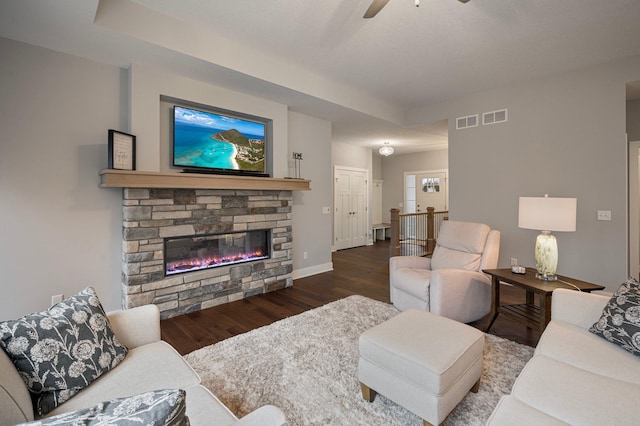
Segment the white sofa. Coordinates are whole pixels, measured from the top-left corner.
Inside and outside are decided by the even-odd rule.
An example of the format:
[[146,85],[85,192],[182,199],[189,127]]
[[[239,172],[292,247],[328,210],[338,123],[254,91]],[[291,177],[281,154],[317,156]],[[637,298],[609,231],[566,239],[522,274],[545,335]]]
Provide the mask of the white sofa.
[[[160,318],[158,309],[154,304],[107,314],[117,338],[130,350],[124,360],[113,369],[92,383],[85,389],[47,415],[47,417],[93,406],[103,401],[155,390],[180,388],[186,391],[187,414],[192,425],[283,425],[287,423],[281,410],[273,406],[263,406],[244,417],[240,420],[208,390],[199,384],[201,379],[173,347],[160,339]],[[10,425],[34,420],[34,415],[31,398],[25,385],[7,355],[0,348],[0,425]]]
[[526,365],[518,377],[510,394],[501,398],[488,421],[487,425],[618,425],[636,425],[640,422],[636,405],[640,399],[640,358],[587,330],[598,321],[610,297],[561,289],[554,291],[552,298],[552,319],[539,340],[534,356]]

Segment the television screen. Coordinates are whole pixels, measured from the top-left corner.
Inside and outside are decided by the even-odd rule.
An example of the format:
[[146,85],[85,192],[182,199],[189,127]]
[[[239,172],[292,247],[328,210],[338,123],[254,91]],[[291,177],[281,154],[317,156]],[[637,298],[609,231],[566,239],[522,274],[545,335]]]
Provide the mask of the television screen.
[[173,166],[184,167],[186,171],[201,171],[256,174],[265,175],[265,135],[266,127],[265,123],[215,113],[196,110],[179,106],[174,106],[174,115]]

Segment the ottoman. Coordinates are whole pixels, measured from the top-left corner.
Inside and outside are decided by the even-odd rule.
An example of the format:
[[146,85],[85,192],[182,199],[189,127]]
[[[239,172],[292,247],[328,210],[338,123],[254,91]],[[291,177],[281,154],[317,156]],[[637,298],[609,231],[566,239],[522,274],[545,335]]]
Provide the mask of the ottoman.
[[359,339],[359,354],[358,375],[364,399],[372,403],[377,392],[422,418],[425,425],[436,425],[442,422],[469,391],[477,392],[482,371],[484,340],[484,333],[470,326],[429,312],[411,309],[404,312],[362,333]]

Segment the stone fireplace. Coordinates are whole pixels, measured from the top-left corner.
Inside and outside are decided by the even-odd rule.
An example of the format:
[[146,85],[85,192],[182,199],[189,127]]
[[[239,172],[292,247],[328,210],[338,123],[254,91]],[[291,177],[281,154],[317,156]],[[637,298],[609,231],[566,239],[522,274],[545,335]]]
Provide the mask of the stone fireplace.
[[[291,218],[292,192],[288,190],[181,189],[129,188],[123,188],[122,286],[123,306],[127,308],[153,303],[160,308],[163,319],[293,285],[291,249],[292,241]],[[195,251],[199,252],[215,246],[227,255],[227,260],[210,260],[217,265],[209,268],[188,268],[182,265],[180,273],[167,273],[166,255],[172,256],[181,251],[187,241],[195,242]],[[248,234],[255,235],[255,240],[265,239],[265,249],[251,250],[252,243],[247,241]],[[239,255],[239,248],[255,251],[265,250],[269,253]],[[203,256],[205,260],[216,256]]]

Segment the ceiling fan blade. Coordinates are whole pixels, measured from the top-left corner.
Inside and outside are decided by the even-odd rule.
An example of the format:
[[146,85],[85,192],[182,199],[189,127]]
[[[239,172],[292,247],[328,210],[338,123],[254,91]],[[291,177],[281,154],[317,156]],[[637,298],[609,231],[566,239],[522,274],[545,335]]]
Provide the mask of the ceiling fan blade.
[[372,18],[387,4],[389,0],[373,0],[363,17],[363,18],[367,19]]

